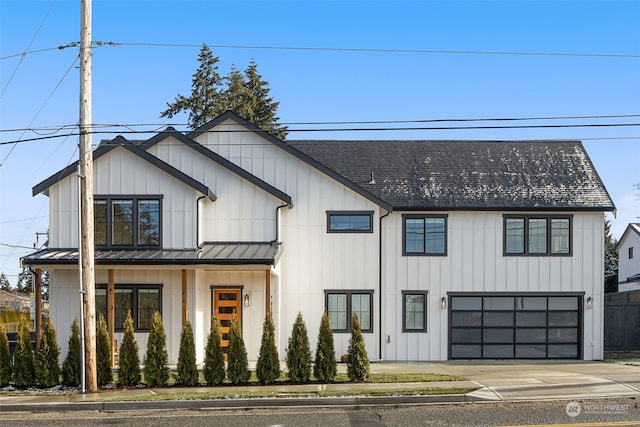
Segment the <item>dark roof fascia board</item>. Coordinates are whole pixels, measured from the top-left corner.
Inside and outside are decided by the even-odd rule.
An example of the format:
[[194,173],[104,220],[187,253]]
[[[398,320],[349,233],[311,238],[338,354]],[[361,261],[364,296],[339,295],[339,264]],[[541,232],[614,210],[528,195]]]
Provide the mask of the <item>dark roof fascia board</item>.
[[226,111],[226,112],[202,126],[196,129],[187,135],[190,138],[194,139],[203,134],[226,120],[232,120],[245,128],[249,131],[258,134],[273,144],[302,161],[306,163],[337,181],[389,212],[393,210],[392,206],[387,202],[374,195],[323,164],[312,158],[295,148],[266,131],[249,122],[232,111]]
[[[108,143],[100,146],[92,152],[94,161],[113,150],[119,146],[138,156],[191,187],[205,195],[213,201],[216,201],[216,196],[207,186],[192,178],[165,162],[133,144],[121,136],[118,136]],[[33,187],[33,196],[37,195],[77,170],[78,160],[70,165]]]
[[479,211],[494,212],[498,211],[511,212],[527,212],[531,211],[542,212],[610,212],[614,210],[614,207],[557,207],[547,206],[537,207],[534,206],[530,207],[395,207],[392,209],[396,212],[401,212],[410,211],[414,212],[427,211],[434,211],[438,212],[445,211]]
[[244,179],[257,186],[288,205],[290,208],[294,206],[291,196],[274,187],[232,162],[216,153],[194,140],[170,127],[139,146],[142,149],[147,150],[167,138],[172,137],[186,145]]
[[206,185],[185,174],[181,171],[160,159],[154,156],[143,149],[129,142],[123,138],[122,146],[132,153],[137,155],[165,172],[178,179],[184,183],[208,197],[211,201],[215,201],[217,197],[215,195]]
[[[37,184],[32,189],[32,196],[35,196],[43,192],[52,186],[73,173],[77,172],[79,161],[76,161]],[[97,149],[92,152],[94,161],[99,158],[108,153],[119,145],[115,142],[120,138],[125,139],[119,136],[103,145],[100,145]]]

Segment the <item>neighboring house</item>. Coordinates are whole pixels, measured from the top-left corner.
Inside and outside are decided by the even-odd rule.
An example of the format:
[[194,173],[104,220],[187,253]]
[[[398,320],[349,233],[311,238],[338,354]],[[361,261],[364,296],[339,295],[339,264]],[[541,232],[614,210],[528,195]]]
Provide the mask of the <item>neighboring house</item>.
[[635,290],[640,290],[640,223],[630,223],[627,227],[617,243],[615,248],[618,253],[618,260],[619,264],[618,271],[618,292],[630,291]]
[[[119,136],[94,150],[94,169],[97,311],[106,314],[113,339],[120,342],[122,322],[127,310],[132,310],[141,355],[145,350],[151,313],[159,309],[165,322],[170,363],[177,362],[181,325],[188,319],[194,327],[198,362],[202,362],[211,316],[216,314],[226,327],[234,315],[240,320],[249,360],[257,360],[265,312],[273,312],[278,352],[283,359],[297,312],[303,313],[313,351],[323,311],[327,311],[333,328],[337,357],[348,351],[352,314],[358,313],[370,359],[405,361],[492,358],[544,358],[599,359],[603,357],[603,303],[604,213],[616,209],[580,141],[281,141],[229,111],[185,136],[171,128],[146,141],[129,141]],[[46,194],[50,202],[50,247],[23,258],[23,264],[50,271],[50,310],[64,354],[71,322],[78,314],[78,202],[76,164],[72,164],[33,187],[33,194]]]
[[30,307],[30,298],[26,297],[4,290],[0,290],[0,311],[7,309],[13,310],[24,311],[29,311]]

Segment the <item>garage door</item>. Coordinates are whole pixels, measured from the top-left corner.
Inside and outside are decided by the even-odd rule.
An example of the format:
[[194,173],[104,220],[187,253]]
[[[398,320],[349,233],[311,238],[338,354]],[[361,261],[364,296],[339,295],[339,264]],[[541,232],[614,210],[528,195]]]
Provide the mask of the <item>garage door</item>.
[[582,341],[582,296],[530,295],[492,295],[470,294],[466,295],[449,295],[449,359],[581,359]]

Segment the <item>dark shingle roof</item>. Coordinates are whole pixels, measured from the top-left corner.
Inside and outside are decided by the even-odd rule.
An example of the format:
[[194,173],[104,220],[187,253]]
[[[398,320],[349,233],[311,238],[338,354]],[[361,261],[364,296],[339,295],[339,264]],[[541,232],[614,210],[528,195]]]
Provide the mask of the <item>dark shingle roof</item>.
[[581,143],[576,141],[518,141],[514,142],[494,141],[287,141],[288,144],[388,203],[396,210],[429,209],[550,210],[595,210],[610,211],[616,208]]

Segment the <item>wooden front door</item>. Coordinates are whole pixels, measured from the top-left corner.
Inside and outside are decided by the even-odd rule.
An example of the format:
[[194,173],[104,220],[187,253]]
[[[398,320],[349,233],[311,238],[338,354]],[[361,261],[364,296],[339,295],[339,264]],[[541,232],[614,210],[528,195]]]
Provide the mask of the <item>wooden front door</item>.
[[229,343],[229,333],[232,320],[234,319],[241,324],[241,289],[230,289],[213,289],[213,312],[221,324],[221,331],[222,339],[221,343],[223,350],[226,354]]

